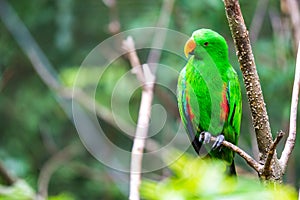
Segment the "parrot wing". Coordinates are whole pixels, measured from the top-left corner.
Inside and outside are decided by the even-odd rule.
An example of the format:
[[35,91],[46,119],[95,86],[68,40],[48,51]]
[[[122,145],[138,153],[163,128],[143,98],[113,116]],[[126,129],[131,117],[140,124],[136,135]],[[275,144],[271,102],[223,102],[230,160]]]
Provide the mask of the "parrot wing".
[[198,129],[199,121],[200,121],[198,101],[193,89],[188,83],[186,80],[186,70],[184,67],[179,76],[178,83],[177,91],[178,103],[179,110],[182,121],[185,128],[188,133],[190,139],[195,150],[199,153],[201,147],[201,143],[200,143],[198,138],[199,136],[198,131],[199,133]]
[[[228,126],[230,127],[231,131],[230,135],[227,136],[228,140],[234,144],[237,144],[237,142],[240,132],[241,116],[242,112],[242,104],[241,97],[240,86],[236,72],[232,69],[230,69],[229,76],[229,80],[227,86],[227,97],[229,106],[228,121]],[[231,132],[233,131],[234,133]]]

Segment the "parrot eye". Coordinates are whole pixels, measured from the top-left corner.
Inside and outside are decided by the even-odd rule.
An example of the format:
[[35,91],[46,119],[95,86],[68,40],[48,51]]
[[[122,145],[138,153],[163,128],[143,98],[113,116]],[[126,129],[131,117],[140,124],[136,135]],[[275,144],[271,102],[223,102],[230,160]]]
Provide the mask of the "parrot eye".
[[204,46],[208,46],[208,44],[210,43],[206,42],[205,41]]

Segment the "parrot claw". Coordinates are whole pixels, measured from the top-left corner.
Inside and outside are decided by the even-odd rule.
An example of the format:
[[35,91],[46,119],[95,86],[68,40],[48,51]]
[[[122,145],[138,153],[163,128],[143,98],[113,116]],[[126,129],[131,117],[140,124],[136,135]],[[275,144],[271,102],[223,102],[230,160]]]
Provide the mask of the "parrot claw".
[[220,145],[221,146],[223,141],[225,140],[224,135],[220,134],[222,135],[218,135],[216,138],[216,140],[212,147],[212,150],[216,150],[216,149],[220,148],[221,151]]
[[208,132],[204,131],[200,133],[199,142],[200,142],[204,144],[208,144],[209,143],[211,138],[211,134]]

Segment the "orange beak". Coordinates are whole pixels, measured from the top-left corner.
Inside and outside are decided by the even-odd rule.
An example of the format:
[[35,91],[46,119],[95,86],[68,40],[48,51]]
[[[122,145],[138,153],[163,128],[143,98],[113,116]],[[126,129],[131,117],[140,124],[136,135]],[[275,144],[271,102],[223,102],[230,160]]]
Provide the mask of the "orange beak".
[[196,46],[196,44],[193,38],[190,38],[186,43],[184,47],[184,53],[187,58],[189,54],[193,52]]

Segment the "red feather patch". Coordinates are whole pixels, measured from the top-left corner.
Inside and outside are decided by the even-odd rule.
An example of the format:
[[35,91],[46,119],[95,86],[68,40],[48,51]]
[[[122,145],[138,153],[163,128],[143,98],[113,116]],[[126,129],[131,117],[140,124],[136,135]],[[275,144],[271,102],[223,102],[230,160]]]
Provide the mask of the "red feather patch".
[[194,118],[194,114],[192,113],[192,109],[190,105],[190,99],[188,95],[186,93],[186,104],[188,105],[186,105],[189,118],[191,119],[189,120],[193,120]]
[[226,95],[227,93],[227,89],[226,84],[224,84],[222,94],[221,110],[221,120],[225,120],[223,121],[227,120],[229,112],[229,108],[228,101]]

